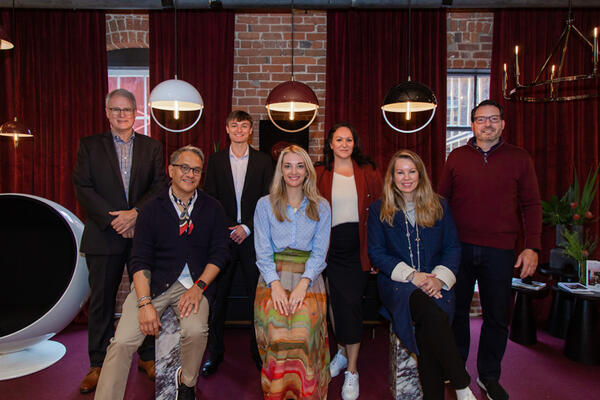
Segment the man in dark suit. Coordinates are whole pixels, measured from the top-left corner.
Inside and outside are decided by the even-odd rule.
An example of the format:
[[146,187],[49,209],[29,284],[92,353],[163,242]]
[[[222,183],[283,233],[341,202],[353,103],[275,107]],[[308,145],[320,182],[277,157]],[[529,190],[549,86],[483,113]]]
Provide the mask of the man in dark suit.
[[[86,215],[85,224],[80,250],[85,254],[88,267],[91,292],[88,321],[88,349],[90,361],[90,370],[80,385],[80,391],[85,394],[95,389],[110,339],[114,333],[113,319],[116,295],[129,254],[139,208],[167,185],[162,145],[157,141],[133,131],[137,101],[131,92],[118,88],[106,96],[106,115],[109,120],[111,131],[82,138],[80,142],[73,177],[76,196]],[[140,355],[139,365],[152,379],[154,372],[154,361],[153,346]]]
[[[202,375],[210,375],[216,371],[224,356],[223,336],[226,310],[226,299],[230,290],[237,263],[241,266],[248,295],[251,321],[253,321],[253,306],[259,273],[255,264],[256,260],[253,235],[253,216],[258,199],[268,193],[273,173],[273,162],[267,154],[254,150],[249,144],[253,123],[252,118],[248,113],[241,111],[232,111],[226,121],[226,129],[232,144],[228,149],[213,154],[209,159],[204,190],[221,202],[226,212],[230,241],[230,264],[217,279],[217,293],[214,301],[211,305],[211,317],[209,341],[210,356],[202,367]],[[255,330],[251,329],[251,356],[259,369],[261,364],[256,343]]]

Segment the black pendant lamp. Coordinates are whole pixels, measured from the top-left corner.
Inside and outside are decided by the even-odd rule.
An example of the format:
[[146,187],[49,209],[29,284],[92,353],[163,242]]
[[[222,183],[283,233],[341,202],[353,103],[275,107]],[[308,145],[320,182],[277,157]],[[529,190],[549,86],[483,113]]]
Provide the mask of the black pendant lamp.
[[[408,0],[408,50],[407,65],[408,77],[407,81],[399,83],[391,88],[386,95],[381,106],[383,116],[387,124],[393,129],[402,133],[412,133],[420,131],[428,125],[433,119],[437,105],[437,101],[435,95],[431,89],[422,83],[411,81],[410,70],[411,46],[411,24],[412,20],[411,9],[411,1]],[[403,129],[396,126],[389,121],[386,112],[398,113],[405,114],[401,117],[408,121],[414,118],[413,113],[420,113],[425,111],[431,111],[431,114],[425,123],[413,129]]]

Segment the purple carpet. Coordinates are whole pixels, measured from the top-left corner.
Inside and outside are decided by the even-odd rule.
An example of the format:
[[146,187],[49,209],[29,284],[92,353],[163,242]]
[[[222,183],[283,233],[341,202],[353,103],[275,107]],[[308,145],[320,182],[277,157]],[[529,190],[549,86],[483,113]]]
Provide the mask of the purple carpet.
[[[573,399],[585,400],[600,399],[600,366],[588,366],[568,360],[562,353],[564,340],[554,338],[542,331],[538,331],[538,344],[528,347],[509,342],[503,365],[502,382],[512,399],[554,399],[558,400]],[[93,394],[83,395],[79,393],[78,386],[88,369],[86,326],[72,325],[53,339],[66,345],[67,353],[63,359],[47,369],[25,377],[0,382],[0,400],[26,399],[55,400],[93,400]],[[200,377],[198,385],[200,399],[262,399],[259,376],[249,355],[249,328],[228,328],[226,332],[225,343],[227,352],[217,374],[208,378]],[[378,327],[374,329],[366,328],[359,361],[361,399],[392,399],[388,386],[388,328]],[[131,368],[125,399],[130,400],[154,400],[154,384],[135,368]],[[472,319],[471,329],[473,333],[472,352],[467,367],[473,379],[472,388],[478,399],[485,399],[485,395],[475,384],[476,374],[474,350],[477,346],[481,319]],[[329,399],[339,399],[343,379],[341,375],[333,379],[329,387]],[[454,394],[448,391],[447,399],[455,399]]]

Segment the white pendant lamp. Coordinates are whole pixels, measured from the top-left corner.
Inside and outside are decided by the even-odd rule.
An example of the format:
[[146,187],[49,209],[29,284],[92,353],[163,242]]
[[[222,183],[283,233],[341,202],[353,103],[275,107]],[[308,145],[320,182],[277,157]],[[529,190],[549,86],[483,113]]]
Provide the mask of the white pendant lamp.
[[[174,0],[175,40],[175,75],[174,79],[164,81],[154,87],[149,96],[149,104],[152,117],[157,124],[162,128],[170,132],[178,133],[186,131],[190,129],[197,124],[201,117],[204,106],[202,97],[197,89],[192,85],[185,81],[177,79],[177,68],[178,64],[177,55],[177,13],[176,0]],[[176,121],[182,117],[182,113],[194,112],[198,110],[198,115],[192,123],[181,128],[177,129],[167,127],[167,120]],[[155,113],[155,109],[165,111],[168,113],[160,113],[166,118],[162,120]]]

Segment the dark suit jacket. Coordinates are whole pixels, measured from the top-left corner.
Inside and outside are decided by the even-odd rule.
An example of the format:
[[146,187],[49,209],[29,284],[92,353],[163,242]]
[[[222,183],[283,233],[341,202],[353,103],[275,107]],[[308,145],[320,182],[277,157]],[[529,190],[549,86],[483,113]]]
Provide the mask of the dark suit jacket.
[[[136,272],[145,269],[151,271],[151,294],[153,298],[159,295],[177,280],[187,262],[192,279],[196,281],[209,262],[222,269],[228,261],[228,236],[226,232],[225,217],[222,206],[215,199],[200,191],[193,207],[191,217],[194,227],[190,235],[179,235],[179,219],[166,188],[155,198],[146,204],[141,211],[136,223],[136,229],[131,256],[129,262],[129,270],[132,275]],[[214,296],[216,285],[209,285],[204,293],[206,297],[210,299]]]
[[[253,149],[250,145],[248,164],[241,199],[241,223],[247,226],[253,233],[253,217],[257,201],[263,196],[269,193],[273,172],[273,166],[272,159],[266,154]],[[204,187],[204,191],[219,200],[226,213],[228,227],[237,225],[237,206],[233,178],[229,156],[229,146],[227,149],[213,154],[208,161],[207,173]]]
[[76,162],[73,172],[73,180],[76,196],[86,215],[85,224],[80,251],[89,254],[105,255],[122,253],[131,239],[125,239],[114,231],[110,225],[114,217],[108,214],[109,211],[126,210],[140,207],[167,186],[162,144],[154,139],[136,133],[133,146],[129,193],[129,201],[127,201],[111,131],[80,139]]

